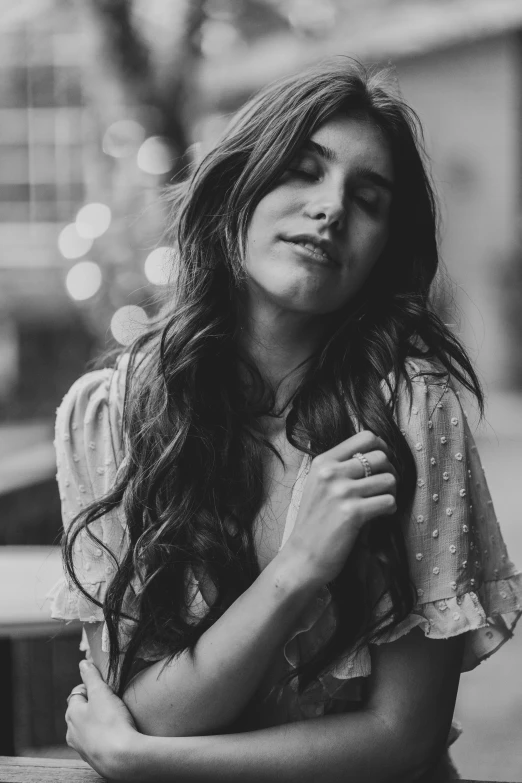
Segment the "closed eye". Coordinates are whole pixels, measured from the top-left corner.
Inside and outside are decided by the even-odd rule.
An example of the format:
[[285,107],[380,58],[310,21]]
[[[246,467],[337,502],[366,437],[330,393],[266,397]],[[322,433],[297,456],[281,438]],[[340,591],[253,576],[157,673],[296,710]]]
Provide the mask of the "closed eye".
[[377,193],[373,191],[360,191],[355,193],[355,200],[367,211],[371,214],[374,214],[378,212],[381,206],[382,201]]
[[315,181],[318,177],[316,173],[308,170],[297,168],[290,167],[286,170],[289,172],[308,181]]

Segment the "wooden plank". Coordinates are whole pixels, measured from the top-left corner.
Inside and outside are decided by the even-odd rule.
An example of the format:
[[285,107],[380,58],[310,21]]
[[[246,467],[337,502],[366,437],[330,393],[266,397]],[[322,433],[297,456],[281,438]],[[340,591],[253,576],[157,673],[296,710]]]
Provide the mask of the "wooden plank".
[[[31,638],[45,640],[32,660],[31,670],[38,670],[40,676],[36,678],[35,694],[29,694],[31,705],[32,742],[37,745],[56,742],[54,698],[55,684],[51,679],[53,646],[46,643],[48,639],[63,635],[80,637],[81,622],[74,622],[67,625],[51,619],[49,604],[45,595],[62,575],[61,553],[59,547],[0,547],[0,692],[2,696],[0,707],[0,754],[15,754],[15,702],[16,696],[13,692],[13,646],[16,640]],[[62,706],[65,713],[65,697]]]
[[[0,783],[100,783],[104,780],[85,763],[80,761],[61,759],[45,759],[18,757],[0,757]],[[492,783],[489,781],[467,780],[461,780],[461,783]],[[499,781],[495,783],[503,783]]]
[[[79,649],[80,635],[76,636],[67,636],[50,639],[42,638],[18,639],[11,641],[13,666],[12,679],[13,684],[12,719],[14,735],[14,749],[9,750],[2,748],[4,736],[0,735],[0,755],[16,755],[21,749],[64,745],[66,733],[65,713],[66,709],[66,700],[73,687],[78,685],[80,681],[78,663],[85,656]],[[8,678],[0,675],[0,693],[4,683]],[[0,702],[0,712],[7,710],[7,705]],[[51,758],[55,754],[46,752],[41,754]],[[28,755],[39,756],[40,750]]]
[[63,531],[60,500],[57,483],[53,473],[53,476],[31,486],[28,492],[28,488],[20,487],[6,494],[0,494],[0,546],[35,546],[58,545]]
[[60,548],[51,546],[32,547],[28,546],[8,546],[0,548],[0,636],[26,638],[30,636],[50,636],[62,633],[77,634],[81,626],[78,621],[66,625],[50,618],[50,605],[45,595],[63,574]]
[[0,686],[1,690],[0,709],[0,753],[5,754],[15,754],[14,735],[13,710],[13,694],[12,665],[12,642],[8,639],[0,639]]
[[46,759],[18,757],[0,757],[0,783],[102,783],[103,779],[84,762],[64,759]]
[[20,488],[28,489],[34,484],[39,483],[49,478],[53,478],[56,472],[56,457],[53,444],[50,442],[36,443],[29,449],[5,456],[0,461],[0,495],[8,493]]

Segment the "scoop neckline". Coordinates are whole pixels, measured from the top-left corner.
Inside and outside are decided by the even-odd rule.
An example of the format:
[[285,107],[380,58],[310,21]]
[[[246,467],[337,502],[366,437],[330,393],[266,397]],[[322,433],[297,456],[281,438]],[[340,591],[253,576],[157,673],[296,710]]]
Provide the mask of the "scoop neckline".
[[[290,501],[285,520],[281,542],[278,552],[282,549],[289,537],[295,524],[295,519],[298,513],[301,497],[296,497],[302,494],[302,478],[309,459],[309,455],[305,453],[301,462],[294,484],[291,495]],[[294,514],[294,518],[291,523],[292,512]]]

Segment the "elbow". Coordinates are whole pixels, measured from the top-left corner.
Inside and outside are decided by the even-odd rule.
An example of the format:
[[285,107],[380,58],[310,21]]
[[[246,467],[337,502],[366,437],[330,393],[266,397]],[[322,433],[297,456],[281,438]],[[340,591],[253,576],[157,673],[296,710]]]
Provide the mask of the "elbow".
[[123,701],[131,714],[137,729],[141,734],[153,737],[179,737],[202,736],[226,732],[226,727],[222,728],[216,725],[210,725],[203,715],[199,716],[192,714],[186,714],[183,710],[177,709],[172,705],[166,708],[164,704],[160,707],[138,702],[132,688],[128,688],[123,695]]
[[145,705],[139,703],[133,695],[127,690],[121,698],[131,714],[137,729],[141,734],[153,737],[172,737],[183,736],[181,729],[172,718],[162,710],[154,710]]
[[447,733],[426,731],[420,737],[418,731],[412,730],[411,726],[400,726],[399,722],[392,726],[387,721],[381,720],[378,724],[384,740],[382,747],[385,751],[387,769],[390,783],[426,783],[433,780],[452,779],[448,773],[452,767],[447,751]]
[[122,695],[123,702],[131,714],[137,729],[141,734],[156,737],[173,737],[178,736],[172,714],[156,705],[156,706],[138,697],[131,681]]
[[419,738],[408,737],[397,743],[396,749],[397,751],[395,768],[396,772],[395,778],[396,783],[426,783],[433,780],[451,779],[449,772],[452,767],[447,751],[446,743],[435,743],[419,741]]

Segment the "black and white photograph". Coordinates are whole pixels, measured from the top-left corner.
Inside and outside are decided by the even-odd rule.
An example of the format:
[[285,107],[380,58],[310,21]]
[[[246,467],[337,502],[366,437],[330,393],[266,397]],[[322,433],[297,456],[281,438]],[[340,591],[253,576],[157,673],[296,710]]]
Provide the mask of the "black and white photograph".
[[522,783],[522,605],[522,0],[2,0],[0,18],[0,783],[496,783]]

